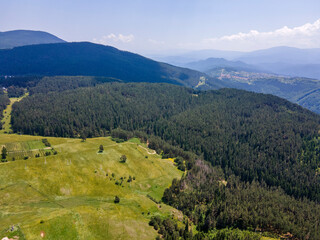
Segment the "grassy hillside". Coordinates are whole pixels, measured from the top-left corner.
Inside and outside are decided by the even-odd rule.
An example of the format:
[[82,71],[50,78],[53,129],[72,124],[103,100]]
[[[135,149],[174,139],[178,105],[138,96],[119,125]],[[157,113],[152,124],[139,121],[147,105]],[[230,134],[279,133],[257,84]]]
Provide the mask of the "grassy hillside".
[[[151,216],[170,216],[174,211],[176,215],[180,214],[176,210],[163,204],[155,204],[147,195],[159,201],[165,189],[169,186],[173,178],[180,178],[183,173],[174,167],[171,161],[163,159],[158,155],[146,150],[137,139],[122,143],[115,143],[109,138],[97,138],[89,139],[82,143],[80,139],[47,138],[58,154],[49,156],[13,161],[10,155],[7,163],[0,163],[0,238],[7,236],[20,236],[20,239],[42,239],[40,235],[42,231],[46,235],[45,239],[154,239],[157,233],[147,224]],[[42,137],[30,136],[6,135],[2,134],[0,138],[0,146],[16,146],[15,152],[30,151],[30,148],[42,148],[41,144],[34,144]],[[120,163],[120,157],[124,153],[127,157],[126,163]],[[120,203],[115,204],[114,199],[116,195],[120,197]],[[98,149],[101,144],[104,148],[103,153],[98,153]],[[136,180],[128,182],[129,176]],[[14,225],[12,233],[9,229]]]

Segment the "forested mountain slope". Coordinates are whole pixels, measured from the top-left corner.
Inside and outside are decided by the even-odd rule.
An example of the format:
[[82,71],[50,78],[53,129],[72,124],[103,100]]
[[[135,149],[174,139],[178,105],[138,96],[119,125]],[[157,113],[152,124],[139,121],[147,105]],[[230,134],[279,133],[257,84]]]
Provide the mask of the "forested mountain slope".
[[[177,67],[164,63],[160,63],[133,53],[121,51],[113,47],[84,42],[72,43],[47,44],[19,47],[12,49],[4,50],[0,50],[0,75],[37,75],[44,76],[67,75],[75,76],[79,75],[88,76],[100,76],[116,78],[128,82],[164,82],[193,87],[197,85],[201,79],[210,79],[205,74],[193,70]],[[226,85],[216,79],[211,79],[210,83],[210,87],[215,89]]]
[[[172,144],[194,152],[199,155],[203,154],[204,159],[215,165],[221,165],[225,170],[230,169],[246,181],[257,179],[267,182],[270,186],[280,185],[289,193],[299,197],[305,196],[315,200],[320,200],[319,177],[315,174],[319,163],[318,140],[318,134],[320,123],[320,117],[296,105],[274,96],[249,93],[244,91],[223,89],[218,91],[200,92],[194,92],[190,89],[171,85],[145,84],[125,84],[113,83],[90,88],[85,88],[57,93],[53,92],[45,95],[37,94],[14,105],[12,116],[12,123],[14,131],[26,134],[36,134],[50,136],[75,137],[84,132],[88,137],[104,135],[109,131],[118,127],[128,130],[143,130],[148,133],[156,135]],[[299,169],[304,168],[302,176]],[[283,172],[291,173],[283,176]]]
[[[265,230],[281,233],[289,231],[302,240],[307,236],[317,237],[317,229],[320,223],[316,221],[319,211],[320,193],[319,155],[320,143],[319,137],[320,117],[313,113],[287,101],[271,95],[257,94],[239,90],[230,89],[202,92],[178,86],[166,84],[130,83],[107,83],[92,87],[85,87],[73,90],[49,92],[40,87],[36,93],[13,106],[12,119],[12,126],[15,132],[51,136],[74,137],[84,136],[89,137],[106,135],[115,132],[119,128],[132,132],[137,130],[149,140],[149,146],[166,157],[183,157],[176,162],[183,169],[183,164],[189,171],[184,180],[175,182],[165,195],[164,200],[182,211],[194,220],[200,230],[205,232],[214,228],[237,227],[243,229],[261,228]],[[211,165],[204,165],[196,161],[197,158],[207,160]],[[211,174],[211,166],[216,166],[215,174]],[[117,136],[126,136],[126,133],[117,132]],[[250,196],[257,193],[257,199]],[[205,189],[204,184],[211,187]],[[190,154],[182,153],[189,150]],[[297,200],[305,198],[304,202]],[[208,185],[207,182],[216,182]]]

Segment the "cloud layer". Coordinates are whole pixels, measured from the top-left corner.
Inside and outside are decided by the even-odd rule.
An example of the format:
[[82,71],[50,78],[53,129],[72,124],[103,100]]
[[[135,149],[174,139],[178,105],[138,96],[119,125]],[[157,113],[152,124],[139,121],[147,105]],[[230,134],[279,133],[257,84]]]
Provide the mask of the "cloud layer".
[[156,51],[162,51],[170,49],[187,49],[191,50],[208,49],[233,50],[238,51],[249,51],[274,47],[279,46],[287,46],[301,48],[320,48],[320,18],[314,22],[291,28],[287,26],[282,27],[273,31],[266,32],[255,30],[251,30],[245,33],[241,32],[235,34],[219,37],[207,38],[194,42],[180,42],[174,41],[169,44],[167,41],[157,40],[150,38],[137,38],[132,34],[126,35],[119,33],[120,34],[111,33],[102,37],[99,39],[93,39],[93,42],[106,45],[111,45],[122,49],[133,50],[139,49],[143,51],[148,50],[155,52]]
[[319,19],[313,23],[308,23],[301,26],[297,27],[290,28],[286,26],[276,30],[268,32],[260,32],[256,30],[252,30],[247,33],[243,33],[241,32],[237,34],[224,36],[217,38],[210,38],[202,40],[202,46],[206,48],[220,48],[236,50],[249,50],[265,48],[284,45],[288,46],[306,48],[315,48],[320,47],[320,19]]
[[111,45],[115,43],[128,43],[133,42],[135,38],[133,34],[127,35],[119,34],[117,35],[113,33],[110,34],[106,36],[104,36],[100,39],[93,39],[93,42],[105,45]]

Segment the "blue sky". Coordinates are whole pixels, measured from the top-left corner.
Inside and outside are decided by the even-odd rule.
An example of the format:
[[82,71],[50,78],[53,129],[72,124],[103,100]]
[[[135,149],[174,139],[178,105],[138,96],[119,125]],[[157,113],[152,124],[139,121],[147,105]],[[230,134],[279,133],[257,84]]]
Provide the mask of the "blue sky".
[[239,50],[246,51],[282,45],[306,48],[320,47],[320,19],[320,0],[314,0],[192,0],[93,0],[89,1],[75,0],[0,0],[0,31],[19,29],[26,29],[47,31],[69,41],[90,41],[115,46],[119,48],[141,53],[173,52],[182,49],[192,50],[204,49]]

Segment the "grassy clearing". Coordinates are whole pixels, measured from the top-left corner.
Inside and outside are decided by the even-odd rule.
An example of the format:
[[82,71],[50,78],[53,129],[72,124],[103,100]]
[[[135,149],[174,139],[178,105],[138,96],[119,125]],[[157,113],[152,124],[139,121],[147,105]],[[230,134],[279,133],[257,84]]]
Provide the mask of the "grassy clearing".
[[[0,239],[9,234],[7,230],[13,225],[18,226],[24,236],[28,239],[42,239],[40,233],[45,232],[45,239],[155,239],[156,233],[148,224],[150,217],[154,215],[167,216],[173,213],[179,214],[176,210],[163,204],[159,205],[150,199],[147,195],[159,201],[165,188],[169,186],[173,178],[181,178],[182,172],[176,169],[171,161],[162,159],[158,154],[150,154],[143,148],[139,147],[139,142],[135,140],[117,144],[109,138],[101,138],[89,139],[82,143],[80,139],[48,138],[53,147],[58,151],[57,155],[0,163]],[[35,148],[39,147],[39,137],[1,134],[0,139],[0,145],[5,145],[9,143],[20,143],[25,147]],[[120,158],[123,154],[127,156],[127,163],[120,163]],[[116,205],[113,201],[116,195],[120,197],[120,203]],[[101,143],[104,148],[103,154],[97,152]],[[129,176],[136,179],[128,182]]]
[[2,124],[2,129],[0,129],[0,134],[3,133],[10,133],[12,132],[11,125],[11,116],[12,106],[15,102],[19,102],[21,100],[25,97],[29,95],[27,92],[25,95],[19,98],[10,98],[10,103],[7,107],[3,112],[3,117],[2,121],[3,125]]

